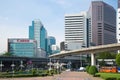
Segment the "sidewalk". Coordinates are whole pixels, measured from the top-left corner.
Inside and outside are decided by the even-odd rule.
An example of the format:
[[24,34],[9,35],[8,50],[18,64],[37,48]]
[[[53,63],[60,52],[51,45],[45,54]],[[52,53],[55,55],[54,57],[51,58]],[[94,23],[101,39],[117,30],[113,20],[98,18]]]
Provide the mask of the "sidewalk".
[[[55,75],[56,78],[60,78],[60,80],[103,80],[103,79],[101,79],[100,77],[94,77],[93,76],[86,73],[86,72],[63,72],[62,74],[59,75]],[[57,79],[55,79],[55,80],[57,80]],[[53,79],[54,80],[54,79]],[[58,79],[59,80],[59,79]]]
[[62,73],[57,75],[44,77],[37,77],[23,78],[12,78],[0,79],[1,80],[104,80],[98,77],[93,77],[85,72],[64,72]]

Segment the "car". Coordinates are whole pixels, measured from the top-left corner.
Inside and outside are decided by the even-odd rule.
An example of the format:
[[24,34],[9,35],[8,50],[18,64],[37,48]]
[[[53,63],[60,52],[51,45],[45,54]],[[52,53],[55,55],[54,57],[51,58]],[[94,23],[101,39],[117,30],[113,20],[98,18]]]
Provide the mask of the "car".
[[71,69],[66,69],[66,71],[71,71]]
[[83,73],[86,69],[84,67],[80,67],[77,71],[83,71]]

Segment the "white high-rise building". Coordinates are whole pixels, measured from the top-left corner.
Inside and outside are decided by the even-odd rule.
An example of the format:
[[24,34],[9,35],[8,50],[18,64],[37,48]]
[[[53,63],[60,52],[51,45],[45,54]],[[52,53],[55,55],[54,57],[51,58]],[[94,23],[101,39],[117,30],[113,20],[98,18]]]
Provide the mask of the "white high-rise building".
[[86,12],[82,12],[78,14],[66,14],[65,17],[65,39],[66,49],[68,50],[72,50],[79,49],[83,47],[87,47],[87,40],[88,42],[87,38],[88,34],[87,36],[87,28],[88,30],[87,25],[87,13]]
[[[118,0],[118,4],[117,15],[117,43],[120,43],[120,0]],[[118,50],[118,53],[120,53],[120,50]]]
[[118,0],[118,4],[117,15],[117,42],[120,43],[120,0]]

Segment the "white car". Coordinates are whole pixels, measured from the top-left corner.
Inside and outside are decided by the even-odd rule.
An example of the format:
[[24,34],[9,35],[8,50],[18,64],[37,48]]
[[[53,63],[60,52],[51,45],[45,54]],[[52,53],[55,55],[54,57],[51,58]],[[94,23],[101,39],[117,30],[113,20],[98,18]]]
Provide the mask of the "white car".
[[81,67],[77,70],[80,71],[84,71],[87,70],[83,67]]
[[66,69],[66,71],[72,71],[70,69]]

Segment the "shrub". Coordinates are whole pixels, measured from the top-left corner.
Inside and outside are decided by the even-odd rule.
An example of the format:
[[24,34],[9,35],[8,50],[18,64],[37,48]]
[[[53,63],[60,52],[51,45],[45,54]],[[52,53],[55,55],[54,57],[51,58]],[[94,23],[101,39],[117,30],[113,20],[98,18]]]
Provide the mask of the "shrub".
[[45,76],[48,76],[48,74],[46,73],[42,73],[38,75],[43,77]]
[[18,73],[23,73],[23,71],[21,70],[19,70]]
[[119,80],[120,80],[120,78],[116,79]]
[[117,54],[116,59],[116,63],[119,67],[120,65],[120,54]]
[[35,76],[39,75],[37,74],[37,70],[35,69],[32,70],[32,75]]
[[94,76],[96,76],[94,75],[98,72],[96,66],[90,66],[89,71],[90,74]]
[[104,79],[106,80],[117,80],[117,78],[111,77],[109,78]]
[[53,69],[49,71],[48,69],[47,73],[49,76],[53,76],[53,74],[57,74],[57,70]]
[[94,77],[100,77],[100,75],[99,74],[95,74]]
[[9,73],[9,70],[5,71],[8,73]]
[[38,75],[42,76],[46,76],[49,75],[49,70],[44,70]]
[[86,70],[88,74],[89,72],[89,70],[90,66],[86,66]]

